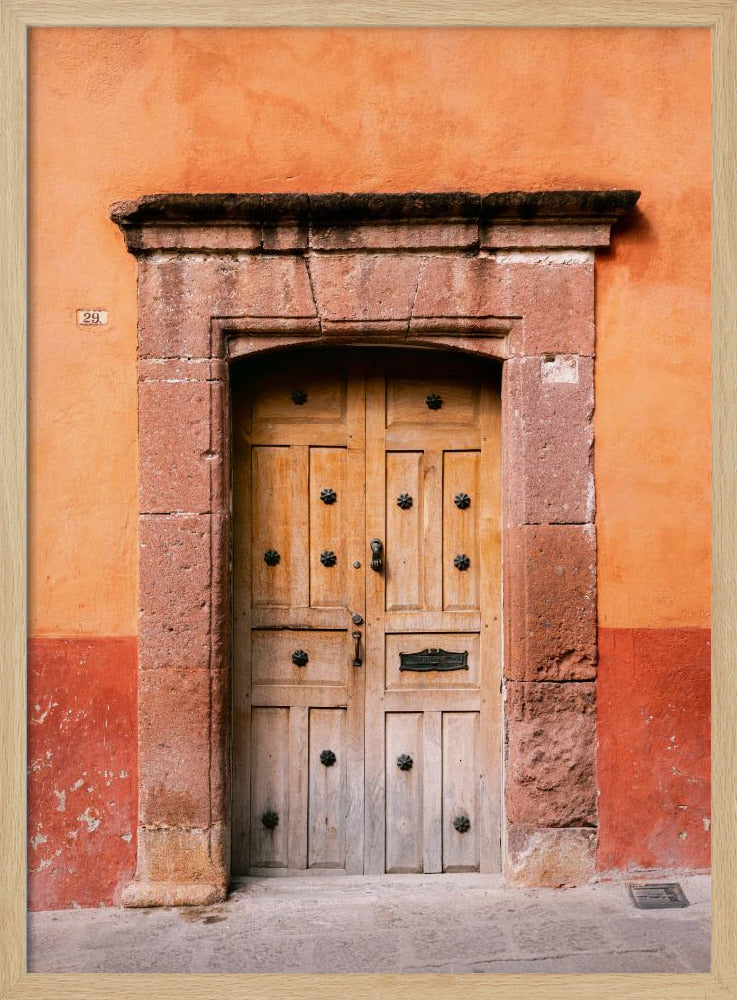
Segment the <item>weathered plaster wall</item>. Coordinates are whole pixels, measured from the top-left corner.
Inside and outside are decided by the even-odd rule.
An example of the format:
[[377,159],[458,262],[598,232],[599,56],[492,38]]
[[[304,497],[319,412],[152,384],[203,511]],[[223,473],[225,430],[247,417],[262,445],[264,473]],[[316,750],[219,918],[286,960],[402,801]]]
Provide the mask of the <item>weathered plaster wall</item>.
[[31,645],[28,676],[29,734],[28,834],[29,908],[35,909],[106,904],[119,901],[120,892],[135,863],[137,827],[136,642],[132,637],[104,639],[35,639]]
[[707,629],[606,629],[599,631],[599,680],[597,686],[597,705],[600,717],[598,766],[600,831],[598,864],[601,870],[631,870],[638,867],[707,868],[710,863],[710,641]]
[[[136,322],[135,267],[106,211],[113,200],[160,191],[499,190],[508,189],[638,187],[643,192],[635,218],[597,261],[596,445],[599,623],[602,632],[598,707],[601,868],[662,863],[701,866],[709,857],[702,832],[708,771],[709,473],[709,32],[705,30],[581,29],[329,30],[32,29],[29,42],[31,275],[30,374],[30,605],[33,705],[49,694],[60,705],[31,731],[31,763],[48,752],[55,781],[31,795],[31,869],[54,857],[31,881],[33,906],[109,903],[133,867],[133,846],[123,839],[122,808],[135,812],[134,784],[105,800],[76,788],[75,816],[99,808],[99,826],[75,839],[57,824],[55,792],[70,791],[84,771],[134,771],[137,532]],[[670,712],[678,726],[667,733],[620,721],[624,705],[646,717]],[[63,713],[86,698],[84,739],[70,740]],[[77,327],[74,312],[83,307],[107,308],[111,322],[103,328]],[[640,760],[658,758],[650,786],[636,780]],[[99,704],[91,695],[102,673],[112,684]],[[676,735],[683,764],[671,765],[670,736]],[[629,827],[617,818],[637,810],[646,821]],[[117,719],[119,743],[108,741],[105,723]],[[68,844],[89,844],[84,867]],[[38,822],[46,824],[48,841],[38,841]],[[662,700],[676,674],[670,706]]]

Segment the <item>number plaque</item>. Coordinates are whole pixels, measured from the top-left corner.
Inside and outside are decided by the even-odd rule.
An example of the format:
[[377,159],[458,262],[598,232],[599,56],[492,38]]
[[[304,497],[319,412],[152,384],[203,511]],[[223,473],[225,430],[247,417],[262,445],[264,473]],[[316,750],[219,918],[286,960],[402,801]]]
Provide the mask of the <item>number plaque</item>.
[[88,325],[93,326],[106,325],[108,322],[108,314],[106,310],[92,309],[79,309],[77,312],[77,321],[78,325]]

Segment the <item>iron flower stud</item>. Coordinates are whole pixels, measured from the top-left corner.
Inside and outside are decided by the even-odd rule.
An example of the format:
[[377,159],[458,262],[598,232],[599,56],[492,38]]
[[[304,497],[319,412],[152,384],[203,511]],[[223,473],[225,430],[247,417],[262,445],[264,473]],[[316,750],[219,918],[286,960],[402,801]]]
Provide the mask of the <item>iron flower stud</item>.
[[267,810],[262,815],[261,819],[262,823],[266,829],[273,830],[278,825],[279,819],[278,814],[272,810]]
[[435,393],[431,393],[426,396],[426,404],[429,409],[434,410],[439,410],[442,406],[442,398],[439,394]]
[[396,501],[398,506],[403,510],[411,508],[413,504],[413,498],[408,493],[404,492],[398,496]]
[[463,571],[467,570],[470,565],[470,558],[465,554],[459,554],[454,557],[454,565],[459,571]]
[[331,505],[335,503],[337,499],[337,495],[335,491],[331,488],[325,488],[321,490],[320,496],[320,500],[327,505]]
[[306,651],[300,649],[295,651],[294,651],[291,658],[294,665],[301,667],[305,666],[309,661],[309,657]]
[[279,554],[276,550],[272,549],[268,549],[264,554],[263,558],[265,563],[269,566],[275,566],[279,563],[281,558]]
[[454,496],[454,502],[457,507],[462,510],[467,509],[471,503],[471,499],[469,495],[464,492],[460,492]]
[[411,756],[407,754],[401,754],[397,759],[396,763],[398,768],[402,771],[408,771],[412,768],[413,764],[413,760]]
[[330,767],[334,765],[337,759],[335,753],[331,750],[323,750],[320,755],[320,760],[322,764],[326,767]]
[[470,828],[470,819],[465,815],[461,815],[454,818],[453,825],[456,831],[460,833],[466,833]]
[[308,398],[307,392],[303,389],[298,389],[291,393],[291,398],[295,405],[299,405],[300,406],[305,404]]
[[335,565],[337,561],[337,557],[335,553],[331,550],[324,550],[320,556],[320,560],[323,566],[327,567],[331,567]]

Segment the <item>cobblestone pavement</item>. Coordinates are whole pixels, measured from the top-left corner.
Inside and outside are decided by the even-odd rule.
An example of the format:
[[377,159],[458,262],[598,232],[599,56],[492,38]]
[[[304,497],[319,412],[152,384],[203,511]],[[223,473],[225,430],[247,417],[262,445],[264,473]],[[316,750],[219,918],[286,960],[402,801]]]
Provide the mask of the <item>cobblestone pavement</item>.
[[691,906],[673,910],[636,910],[623,883],[605,882],[569,890],[521,890],[504,887],[497,876],[456,874],[427,876],[326,876],[242,880],[225,903],[204,907],[125,910],[110,908],[45,912],[29,914],[29,972],[496,972],[708,972],[710,967],[710,877],[692,876],[678,878]]

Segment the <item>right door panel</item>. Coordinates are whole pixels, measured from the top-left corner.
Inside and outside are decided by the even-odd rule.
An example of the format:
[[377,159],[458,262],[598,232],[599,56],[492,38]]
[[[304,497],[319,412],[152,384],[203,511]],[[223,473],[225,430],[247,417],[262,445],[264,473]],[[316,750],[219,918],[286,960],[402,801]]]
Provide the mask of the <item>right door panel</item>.
[[367,573],[366,672],[366,872],[496,871],[500,863],[501,760],[500,657],[500,395],[494,373],[462,357],[418,356],[387,360],[369,371],[366,383],[366,494],[367,548],[375,537],[384,544],[382,571]]

